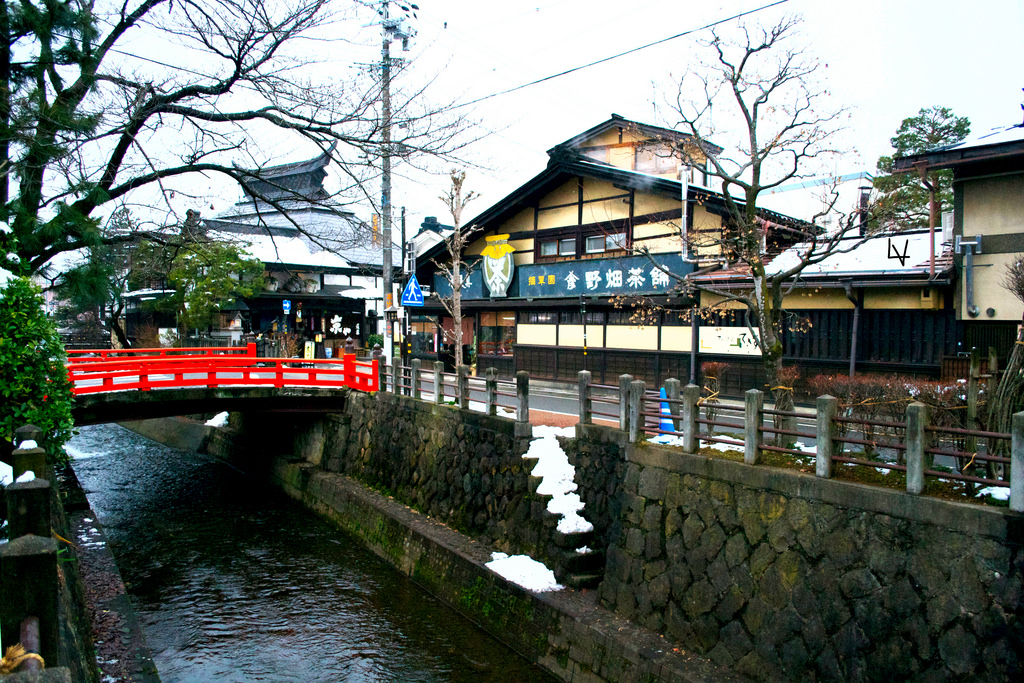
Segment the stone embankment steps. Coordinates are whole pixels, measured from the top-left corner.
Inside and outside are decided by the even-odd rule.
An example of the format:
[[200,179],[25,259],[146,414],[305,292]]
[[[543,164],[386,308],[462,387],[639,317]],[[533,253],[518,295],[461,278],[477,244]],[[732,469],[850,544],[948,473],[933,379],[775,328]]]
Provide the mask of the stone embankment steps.
[[[605,560],[605,553],[592,550],[594,531],[584,531],[564,533],[557,529],[561,516],[547,511],[547,506],[554,496],[538,493],[542,478],[531,475],[528,481],[529,490],[533,498],[534,518],[540,518],[548,538],[552,539],[544,548],[546,563],[552,567],[558,581],[571,588],[596,588],[602,579]],[[589,552],[578,552],[584,548],[590,548]]]
[[[559,579],[567,586],[574,589],[590,589],[597,588],[603,578],[605,559],[604,551],[593,550],[594,531],[567,533],[556,532],[554,536],[554,544],[560,554],[561,561],[557,565],[565,568],[565,577]],[[588,552],[578,552],[582,548],[587,548]]]

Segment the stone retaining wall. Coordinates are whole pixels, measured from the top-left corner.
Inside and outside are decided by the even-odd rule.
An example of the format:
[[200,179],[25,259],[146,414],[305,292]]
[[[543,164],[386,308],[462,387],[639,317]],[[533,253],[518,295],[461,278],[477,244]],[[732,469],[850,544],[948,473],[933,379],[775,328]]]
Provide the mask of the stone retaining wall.
[[[640,443],[628,449],[622,491],[622,528],[609,546],[601,600],[621,615],[683,643],[742,674],[763,680],[885,680],[920,678],[927,680],[1021,680],[1024,631],[1021,603],[1024,562],[1024,517],[1008,511],[958,503],[769,468],[685,454],[675,449]],[[586,427],[583,437],[599,445],[599,427]]]
[[485,543],[511,554],[526,554],[547,564],[561,581],[586,575],[592,559],[576,554],[575,549],[592,542],[589,533],[573,539],[557,532],[558,516],[546,511],[550,496],[536,494],[540,479],[529,475],[537,461],[523,458],[532,437],[531,425],[504,418],[384,393],[372,395],[353,393],[345,413],[326,416],[306,416],[290,419],[287,425],[272,416],[276,436],[267,437],[267,416],[243,415],[242,432],[265,435],[251,449],[289,454],[326,471],[345,474]]
[[601,551],[608,547],[612,540],[621,536],[622,512],[622,485],[626,470],[626,462],[623,454],[627,446],[627,434],[617,429],[576,424],[577,438],[558,438],[575,472],[574,480],[578,487],[577,492],[586,505],[581,515],[594,525],[592,548]]
[[[490,559],[490,549],[409,508],[364,487],[343,475],[326,472],[311,464],[275,460],[271,465],[272,475],[288,494],[355,536],[379,556],[522,655],[563,680],[584,683],[616,681],[727,683],[744,679],[682,649],[672,647],[663,638],[595,605],[590,597],[573,591],[533,594],[495,574],[483,565]],[[501,680],[500,672],[484,672],[480,680]]]

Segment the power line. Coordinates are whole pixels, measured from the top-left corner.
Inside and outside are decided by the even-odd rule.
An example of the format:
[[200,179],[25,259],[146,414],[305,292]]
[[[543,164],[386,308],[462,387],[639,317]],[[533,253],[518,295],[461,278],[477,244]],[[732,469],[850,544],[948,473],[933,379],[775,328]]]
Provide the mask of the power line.
[[701,31],[711,28],[720,24],[735,20],[785,3],[790,0],[776,0],[775,2],[750,10],[744,11],[728,17],[643,45],[551,75],[499,92],[490,94],[465,103],[453,105],[448,109],[455,109],[469,106],[490,99],[514,92],[578,71],[622,57],[639,51]]

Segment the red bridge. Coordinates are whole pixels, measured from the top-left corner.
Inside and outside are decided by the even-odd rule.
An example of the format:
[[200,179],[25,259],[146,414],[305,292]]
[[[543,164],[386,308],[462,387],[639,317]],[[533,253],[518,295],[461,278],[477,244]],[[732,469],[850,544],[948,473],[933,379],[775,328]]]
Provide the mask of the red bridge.
[[357,361],[353,354],[336,359],[261,358],[256,355],[256,344],[245,347],[167,348],[100,350],[69,350],[67,368],[77,399],[73,410],[78,424],[247,408],[266,410],[315,411],[336,409],[344,388],[370,392],[379,390],[378,361]]

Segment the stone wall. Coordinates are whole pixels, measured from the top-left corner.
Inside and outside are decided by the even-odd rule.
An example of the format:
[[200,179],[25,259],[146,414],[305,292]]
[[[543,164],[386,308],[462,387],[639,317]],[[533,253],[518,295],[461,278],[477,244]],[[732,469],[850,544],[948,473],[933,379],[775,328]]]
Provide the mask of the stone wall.
[[267,423],[258,414],[245,414],[242,433],[264,435],[260,444],[252,444],[248,450],[287,454],[329,472],[345,474],[493,547],[511,554],[526,554],[547,564],[561,581],[591,578],[593,558],[576,554],[575,549],[593,542],[591,534],[566,536],[557,532],[558,516],[546,511],[550,497],[536,493],[540,480],[529,475],[537,461],[523,458],[533,434],[529,425],[507,418],[458,409],[451,405],[439,405],[385,393],[370,395],[353,392],[345,413],[326,416],[308,416],[289,419],[287,426],[273,416],[276,436],[267,435]]
[[577,492],[585,503],[585,507],[581,514],[594,526],[592,548],[601,551],[609,546],[612,540],[621,535],[622,485],[626,470],[624,454],[627,444],[627,435],[619,430],[601,426],[576,424],[577,439],[558,438],[570,463],[574,467]]
[[[738,683],[746,679],[680,648],[667,647],[663,638],[595,605],[583,595],[572,591],[533,594],[485,568],[491,549],[341,475],[327,472],[312,464],[278,459],[269,464],[272,475],[288,494],[358,538],[377,555],[525,657],[562,680],[583,683],[642,681],[653,683]],[[499,671],[481,671],[479,680],[505,680]]]
[[842,681],[920,678],[926,680],[1021,680],[1024,636],[1021,602],[1024,561],[1024,517],[1009,511],[946,501],[791,472],[681,453],[677,450],[642,443],[628,448],[622,492],[622,528],[612,537],[600,599],[623,616],[685,644],[740,673],[763,680],[829,680]]

